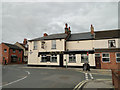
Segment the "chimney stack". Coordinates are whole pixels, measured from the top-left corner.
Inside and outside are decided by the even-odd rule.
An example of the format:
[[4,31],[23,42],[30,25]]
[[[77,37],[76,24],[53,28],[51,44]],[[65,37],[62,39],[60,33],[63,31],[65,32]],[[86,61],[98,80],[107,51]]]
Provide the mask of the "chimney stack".
[[91,31],[91,35],[94,35],[94,28],[92,24],[91,25],[91,29],[90,27]]
[[25,46],[27,43],[27,39],[25,37],[23,43]]
[[70,27],[68,29],[68,24],[66,22],[65,27],[65,33],[68,34],[71,32]]
[[47,36],[49,35],[46,33],[44,33],[44,37]]

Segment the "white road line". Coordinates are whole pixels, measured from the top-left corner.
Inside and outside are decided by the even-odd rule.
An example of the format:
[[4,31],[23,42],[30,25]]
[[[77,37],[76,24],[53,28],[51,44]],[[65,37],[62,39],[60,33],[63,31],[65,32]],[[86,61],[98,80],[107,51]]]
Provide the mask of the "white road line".
[[86,72],[85,75],[86,80],[88,80],[88,74]]
[[91,73],[89,73],[89,74],[91,78],[92,80],[93,78],[93,77]]
[[25,71],[29,74],[27,75],[30,75],[30,72],[29,71]]
[[12,82],[6,84],[1,86],[0,87],[2,87],[15,83],[20,81],[28,77],[26,76],[22,78]]

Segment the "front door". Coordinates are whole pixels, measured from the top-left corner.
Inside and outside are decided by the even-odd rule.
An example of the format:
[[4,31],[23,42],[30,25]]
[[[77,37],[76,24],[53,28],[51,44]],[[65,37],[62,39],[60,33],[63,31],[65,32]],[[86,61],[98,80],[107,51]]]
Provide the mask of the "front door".
[[101,69],[101,62],[100,57],[95,57],[96,67],[97,69]]
[[60,67],[63,67],[63,54],[60,54],[60,60],[59,58],[60,62],[59,60],[60,64]]

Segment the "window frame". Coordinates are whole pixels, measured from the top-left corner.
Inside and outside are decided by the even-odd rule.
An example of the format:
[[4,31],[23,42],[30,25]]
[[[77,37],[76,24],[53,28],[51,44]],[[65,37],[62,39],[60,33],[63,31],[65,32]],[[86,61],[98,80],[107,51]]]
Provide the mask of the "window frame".
[[[108,48],[115,48],[116,46],[116,40],[108,40]],[[114,41],[115,45],[114,47],[110,47],[109,45],[110,41]]]
[[[5,54],[7,51],[7,49],[4,49]],[[5,50],[6,50],[6,51],[5,52]]]
[[[95,53],[95,58],[96,57],[100,57],[100,54],[100,53]],[[98,56],[96,56],[96,54],[99,54]]]
[[12,53],[16,53],[16,50],[15,49],[11,50],[14,52]]
[[[69,54],[69,63],[76,63],[76,54]],[[70,58],[72,58],[72,61],[70,61]]]
[[[86,53],[82,53],[84,54],[81,54],[81,63],[85,63],[88,62],[89,64],[89,57]],[[87,61],[82,62],[82,55],[86,55],[87,57]]]
[[37,50],[38,48],[38,43],[39,42],[35,41],[33,43],[33,50]]
[[[55,63],[57,63],[57,55],[55,54],[53,55],[51,55],[50,62]],[[51,60],[53,59],[51,58],[56,58],[56,61],[55,62]]]
[[[103,63],[109,63],[110,61],[110,53],[102,53],[102,60]],[[103,58],[107,58],[105,57],[103,57],[103,54],[108,54],[109,56],[109,61],[103,61]]]
[[120,63],[120,61],[117,61],[117,58],[120,58],[120,57],[117,57],[118,52],[120,54],[118,51],[116,54],[116,63]]
[[52,40],[52,45],[51,49],[56,49],[56,40]]
[[[46,63],[47,61],[47,56],[45,55],[41,55],[41,61],[39,62]],[[46,58],[46,61],[43,61],[43,58]]]

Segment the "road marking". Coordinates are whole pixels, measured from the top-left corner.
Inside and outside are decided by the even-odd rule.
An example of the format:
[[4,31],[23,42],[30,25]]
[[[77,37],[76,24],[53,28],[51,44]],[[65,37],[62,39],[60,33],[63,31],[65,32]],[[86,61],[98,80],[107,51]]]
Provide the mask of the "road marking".
[[85,73],[85,79],[88,80],[88,75],[89,74]]
[[28,73],[29,76],[30,74],[30,72],[28,71],[24,71]]
[[6,84],[1,86],[0,87],[2,87],[15,83],[20,81],[28,77],[26,76],[22,78],[12,82]]
[[92,80],[93,78],[93,77],[91,73],[89,73],[89,74],[91,78]]

